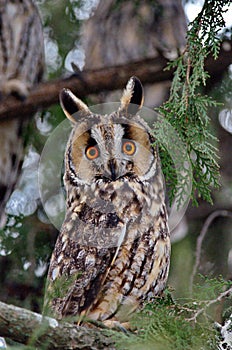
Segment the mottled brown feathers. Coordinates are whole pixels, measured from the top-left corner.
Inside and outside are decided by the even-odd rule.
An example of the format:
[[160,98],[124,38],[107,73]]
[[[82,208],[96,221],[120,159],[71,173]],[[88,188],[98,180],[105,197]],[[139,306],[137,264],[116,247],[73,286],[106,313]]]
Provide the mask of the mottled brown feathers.
[[[161,293],[165,287],[169,269],[170,251],[170,243],[165,204],[163,177],[157,152],[150,143],[153,139],[149,128],[143,120],[136,114],[138,107],[128,113],[128,107],[131,101],[142,102],[143,96],[141,83],[134,77],[128,82],[119,110],[107,115],[96,115],[91,113],[87,116],[79,115],[75,120],[74,128],[68,142],[65,157],[65,172],[64,179],[67,195],[67,209],[66,216],[51,259],[48,277],[48,283],[45,301],[45,311],[59,318],[67,316],[85,317],[106,322],[123,322],[128,320],[130,314],[146,300],[150,300]],[[86,151],[87,147],[93,147],[92,159],[87,157]],[[66,99],[65,112],[74,110],[68,108]],[[77,103],[76,96],[73,103]]]

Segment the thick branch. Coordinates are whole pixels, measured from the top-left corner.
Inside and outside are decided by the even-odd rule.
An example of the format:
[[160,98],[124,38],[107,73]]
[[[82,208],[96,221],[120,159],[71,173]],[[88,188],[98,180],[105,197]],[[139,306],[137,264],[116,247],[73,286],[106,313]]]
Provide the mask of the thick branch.
[[[58,102],[58,97],[60,90],[64,87],[69,88],[81,98],[93,93],[98,93],[105,90],[108,91],[123,88],[131,75],[136,75],[141,79],[143,84],[156,83],[163,81],[171,80],[173,71],[163,71],[167,64],[168,60],[162,56],[147,59],[118,66],[95,70],[86,70],[68,78],[55,80],[50,82],[46,82],[39,85],[34,89],[25,101],[20,101],[13,97],[9,97],[0,104],[0,120],[5,118],[22,117],[33,115],[36,110],[43,109]],[[217,80],[221,78],[226,69],[232,62],[232,41],[227,41],[223,43],[218,59],[216,61],[209,57],[206,62],[206,69],[211,75],[212,79]]]
[[99,330],[82,327],[67,323],[59,323],[54,319],[46,317],[43,318],[42,315],[11,305],[0,302],[0,336],[9,338],[22,344],[34,343],[32,344],[39,348],[53,349],[74,350],[72,349],[99,350],[116,350],[112,338],[112,332],[109,330]]
[[76,74],[68,78],[55,80],[38,85],[31,93],[26,100],[22,102],[11,96],[0,104],[0,120],[4,118],[9,118],[21,116],[28,116],[33,114],[36,110],[45,108],[58,102],[58,98],[60,90],[65,87],[70,89],[82,99],[92,93],[98,93],[105,90],[109,91],[124,87],[127,80],[130,76],[135,75],[139,76],[143,83],[151,83],[171,79],[173,73],[169,72],[162,72],[167,63],[167,59],[159,57],[154,59],[149,59],[124,65],[95,70],[87,70]]

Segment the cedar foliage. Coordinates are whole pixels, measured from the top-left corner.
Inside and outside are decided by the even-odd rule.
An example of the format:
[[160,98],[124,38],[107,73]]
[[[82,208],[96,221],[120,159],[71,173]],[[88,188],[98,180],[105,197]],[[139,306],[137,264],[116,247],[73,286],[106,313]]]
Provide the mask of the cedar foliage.
[[224,280],[221,277],[212,279],[201,276],[201,281],[194,286],[193,295],[186,299],[181,299],[173,301],[170,293],[167,290],[164,297],[155,299],[153,303],[147,304],[142,311],[139,312],[132,318],[131,323],[135,328],[134,334],[121,334],[117,338],[118,349],[123,350],[135,350],[139,349],[148,350],[177,350],[216,350],[220,341],[220,336],[212,319],[215,316],[216,308],[219,304],[220,295],[225,290],[230,289],[230,296],[231,298],[232,283]]
[[[216,138],[212,133],[210,127],[210,108],[216,107],[218,103],[209,96],[203,94],[202,92],[209,75],[204,67],[205,59],[211,54],[217,60],[220,48],[221,37],[219,33],[225,25],[223,15],[230,3],[230,0],[223,1],[219,0],[206,0],[201,11],[195,19],[190,23],[187,33],[185,50],[175,60],[170,62],[166,69],[174,68],[175,70],[169,99],[158,110],[160,116],[157,123],[154,126],[154,133],[159,144],[164,173],[169,190],[170,203],[176,196],[178,205],[182,205],[186,193],[184,193],[189,186],[188,181],[192,182],[191,198],[194,205],[198,204],[198,198],[205,200],[212,204],[211,189],[219,187],[219,166],[217,162],[218,157],[217,142]],[[185,153],[179,149],[168,131],[168,126],[175,131],[185,148]],[[171,148],[174,153],[179,151],[179,163],[174,170],[173,161],[169,154]]]

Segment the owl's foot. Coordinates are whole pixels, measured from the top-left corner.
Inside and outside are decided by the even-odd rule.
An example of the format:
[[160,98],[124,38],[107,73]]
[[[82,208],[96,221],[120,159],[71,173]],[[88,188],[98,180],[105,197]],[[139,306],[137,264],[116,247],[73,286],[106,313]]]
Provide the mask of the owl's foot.
[[21,100],[25,100],[29,93],[28,87],[26,83],[18,79],[12,79],[8,81],[4,83],[5,84],[1,87],[1,91],[2,95],[7,96],[11,95],[15,96]]
[[131,327],[130,323],[129,322],[125,322],[121,323],[119,321],[113,320],[106,320],[102,322],[104,323],[103,324],[108,328],[121,331],[125,333],[127,333],[132,330]]
[[93,328],[107,329],[109,328],[114,330],[121,331],[125,333],[127,333],[132,330],[131,326],[129,322],[125,322],[121,323],[119,321],[113,320],[98,321],[98,320],[87,319],[84,321],[83,319],[81,322],[77,322],[77,325],[80,326],[80,324],[85,325],[88,327]]

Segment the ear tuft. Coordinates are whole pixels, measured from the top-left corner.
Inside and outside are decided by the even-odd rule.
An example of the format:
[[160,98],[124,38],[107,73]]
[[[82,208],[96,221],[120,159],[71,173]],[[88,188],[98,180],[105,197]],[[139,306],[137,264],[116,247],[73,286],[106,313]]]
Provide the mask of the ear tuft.
[[142,106],[143,105],[144,97],[143,87],[140,81],[137,77],[133,76],[129,80],[123,93],[121,100],[121,105],[120,110],[124,111],[130,114],[136,114],[138,111]]
[[79,112],[81,116],[86,116],[91,114],[91,112],[85,103],[83,102],[72,93],[71,90],[65,88],[63,89],[62,89],[59,96],[60,98],[60,103],[63,110],[68,119],[69,119],[73,122],[76,122],[79,117],[74,116],[74,114]]

